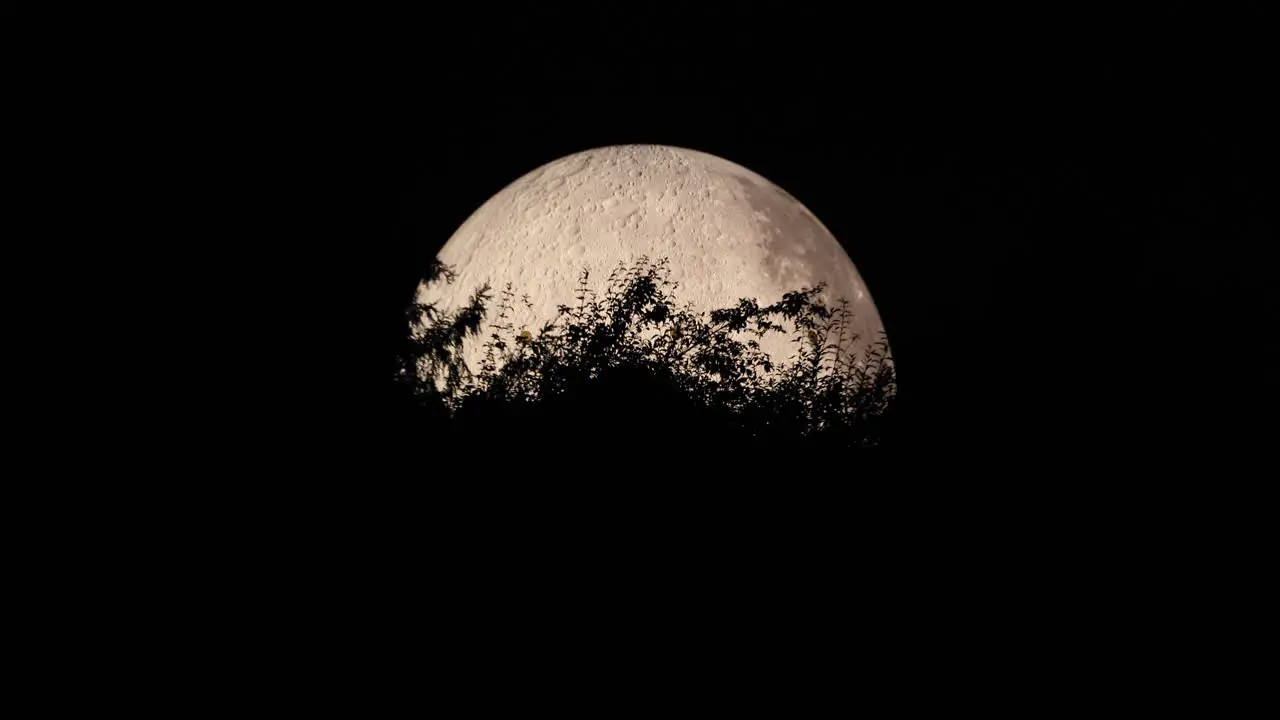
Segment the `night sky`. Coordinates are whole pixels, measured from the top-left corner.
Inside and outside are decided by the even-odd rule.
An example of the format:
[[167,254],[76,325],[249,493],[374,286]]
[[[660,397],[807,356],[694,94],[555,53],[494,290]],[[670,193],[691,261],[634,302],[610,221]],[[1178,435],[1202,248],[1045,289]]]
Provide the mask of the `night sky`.
[[[787,711],[831,688],[845,705],[1092,705],[1132,686],[1141,705],[1203,693],[1216,711],[1261,673],[1233,643],[1260,637],[1243,610],[1265,601],[1266,534],[1273,504],[1251,498],[1275,464],[1237,449],[1275,447],[1278,346],[1276,118],[1263,111],[1276,92],[1259,18],[1143,17],[986,14],[913,6],[870,13],[856,4],[798,16],[787,3],[755,16],[754,5],[529,6],[529,18],[495,3],[424,6],[417,16],[323,15],[318,5],[285,14],[116,17],[118,28],[77,16],[97,44],[70,42],[61,24],[11,62],[17,76],[65,63],[73,78],[36,79],[45,95],[11,108],[49,110],[44,96],[72,99],[53,138],[11,134],[74,189],[121,191],[107,214],[70,200],[40,219],[35,241],[71,257],[60,222],[86,219],[97,227],[68,233],[173,284],[168,294],[144,287],[146,312],[107,302],[108,341],[94,345],[64,312],[50,326],[69,333],[75,352],[25,345],[14,352],[73,360],[63,380],[77,404],[49,402],[59,445],[38,447],[37,476],[71,456],[87,470],[34,481],[54,492],[53,522],[18,536],[43,570],[22,588],[59,600],[57,620],[104,658],[137,647],[168,660],[179,647],[210,668],[179,661],[158,685],[200,701],[276,689],[291,706],[313,697],[330,710],[345,692],[360,711],[403,694],[412,705],[512,701],[633,704],[669,687],[708,686],[758,706],[771,688],[784,688]],[[411,297],[426,263],[470,213],[519,175],[572,152],[619,143],[668,143],[722,156],[768,178],[804,203],[844,245],[875,299],[895,355],[901,396],[894,438],[843,474],[808,473],[803,456],[753,463],[770,448],[745,448],[752,474],[693,478],[658,447],[598,463],[569,442],[542,456],[511,456],[500,444],[450,448],[406,429],[392,373]],[[146,373],[169,367],[158,393],[199,421],[137,405],[132,378],[97,369],[103,352]],[[133,279],[76,270],[57,291],[88,301]],[[79,409],[85,385],[117,390],[104,421]],[[50,152],[74,137],[120,154],[102,162]],[[141,173],[172,195],[150,193],[129,176],[144,145],[164,157]],[[118,324],[164,339],[157,351],[116,340]],[[109,452],[66,439],[81,425],[108,439]],[[155,247],[133,236],[166,209]],[[803,693],[778,682],[788,669],[804,678]],[[92,74],[102,89],[89,98],[76,85]],[[36,38],[26,24],[11,24],[10,39]],[[69,548],[65,558],[44,559],[49,543]],[[250,293],[257,279],[276,303]],[[1207,664],[1230,681],[1211,685]]]

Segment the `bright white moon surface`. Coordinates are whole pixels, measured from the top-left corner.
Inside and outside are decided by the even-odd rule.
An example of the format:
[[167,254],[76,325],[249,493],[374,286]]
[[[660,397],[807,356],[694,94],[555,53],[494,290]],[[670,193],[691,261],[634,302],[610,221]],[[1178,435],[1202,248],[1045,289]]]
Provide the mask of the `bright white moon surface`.
[[[830,307],[842,296],[850,302],[853,330],[861,336],[846,348],[857,353],[880,338],[882,323],[871,296],[853,262],[829,230],[797,199],[756,173],[719,157],[683,148],[653,145],[626,145],[592,149],[555,160],[520,177],[484,203],[455,232],[437,255],[458,272],[456,282],[419,286],[417,302],[437,302],[443,310],[464,306],[471,292],[487,281],[494,290],[485,323],[496,315],[496,300],[509,280],[516,297],[527,293],[534,307],[531,312],[516,302],[513,325],[535,332],[557,316],[557,305],[574,303],[575,288],[583,268],[591,270],[589,286],[602,296],[608,275],[621,262],[631,265],[643,255],[655,260],[669,258],[677,305],[691,304],[696,312],[734,306],[740,298],[753,298],[762,306],[778,301],[784,293],[827,282],[824,299]],[[760,343],[775,361],[785,361],[796,351],[789,335],[768,333]],[[473,371],[479,370],[487,329],[467,347],[464,358]]]

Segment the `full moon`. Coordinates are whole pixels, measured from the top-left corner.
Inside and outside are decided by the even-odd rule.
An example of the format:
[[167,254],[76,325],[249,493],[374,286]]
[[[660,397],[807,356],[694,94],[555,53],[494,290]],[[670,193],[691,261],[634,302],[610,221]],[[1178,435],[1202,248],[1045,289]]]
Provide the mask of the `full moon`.
[[[693,150],[659,145],[624,145],[587,150],[547,163],[512,182],[477,209],[456,231],[438,253],[438,259],[457,270],[456,282],[419,286],[416,300],[446,308],[461,307],[476,288],[487,281],[497,294],[509,281],[516,296],[528,294],[533,310],[516,305],[512,323],[533,331],[557,317],[557,304],[572,304],[581,271],[590,270],[590,286],[602,295],[607,276],[620,262],[630,265],[644,255],[653,260],[669,258],[676,301],[700,312],[736,305],[740,298],[754,298],[762,306],[778,301],[784,293],[826,282],[823,300],[832,307],[839,298],[848,299],[855,338],[846,349],[858,353],[880,338],[883,327],[872,298],[856,267],[834,236],[801,202],[765,178],[728,160]],[[772,332],[759,342],[775,361],[784,361],[796,351],[788,336]],[[472,343],[463,356],[473,371],[478,370],[482,343]]]

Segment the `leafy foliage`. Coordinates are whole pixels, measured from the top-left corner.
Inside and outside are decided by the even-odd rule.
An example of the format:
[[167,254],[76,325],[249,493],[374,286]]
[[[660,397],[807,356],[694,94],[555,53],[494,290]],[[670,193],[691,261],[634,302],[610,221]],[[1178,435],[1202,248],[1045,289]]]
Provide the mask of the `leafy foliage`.
[[[816,448],[854,448],[874,446],[880,441],[896,390],[894,366],[883,335],[857,358],[847,351],[852,334],[848,301],[830,309],[819,298],[822,285],[786,293],[779,301],[761,307],[753,298],[707,313],[677,303],[667,260],[641,259],[630,266],[621,263],[610,275],[603,298],[590,289],[588,271],[581,273],[572,303],[558,306],[558,317],[535,331],[514,326],[511,319],[517,302],[532,308],[528,296],[517,298],[509,283],[499,296],[479,372],[473,374],[461,357],[464,343],[479,336],[490,294],[488,286],[479,288],[464,307],[449,313],[422,303],[409,307],[410,348],[399,364],[399,374],[422,403],[443,406],[456,430],[467,433],[497,430],[544,445],[567,432],[608,447],[650,442],[693,448],[710,443],[760,441],[807,444]],[[760,339],[773,333],[791,334],[795,353],[779,364],[761,349]],[[437,263],[428,275],[428,282],[455,280],[451,269]]]

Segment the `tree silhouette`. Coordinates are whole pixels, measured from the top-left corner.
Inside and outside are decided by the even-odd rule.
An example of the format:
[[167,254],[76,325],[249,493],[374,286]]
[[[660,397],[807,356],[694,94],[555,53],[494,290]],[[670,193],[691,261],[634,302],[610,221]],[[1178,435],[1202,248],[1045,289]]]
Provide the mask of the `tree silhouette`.
[[[534,331],[514,326],[511,319],[517,302],[532,308],[527,296],[517,298],[510,283],[500,293],[477,373],[462,359],[465,343],[478,339],[491,297],[489,286],[478,288],[464,307],[450,311],[417,302],[409,307],[409,343],[397,366],[398,379],[409,386],[420,407],[432,409],[447,427],[448,438],[465,439],[498,432],[508,441],[541,452],[568,444],[611,454],[627,448],[662,448],[670,452],[703,452],[740,443],[849,451],[878,445],[896,393],[896,372],[883,335],[856,357],[848,349],[852,336],[848,301],[829,308],[818,297],[824,286],[799,289],[766,306],[745,298],[732,307],[702,313],[677,302],[667,259],[641,259],[629,266],[622,262],[610,275],[603,298],[589,288],[589,272],[581,272],[572,303],[558,306],[558,317]],[[761,349],[760,340],[773,332],[791,336],[794,354],[779,363]],[[455,282],[453,270],[435,260],[423,282]]]

